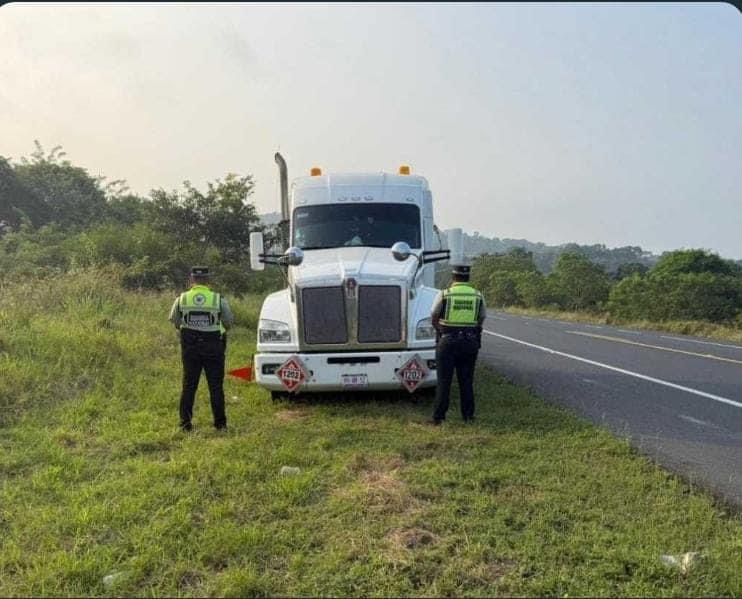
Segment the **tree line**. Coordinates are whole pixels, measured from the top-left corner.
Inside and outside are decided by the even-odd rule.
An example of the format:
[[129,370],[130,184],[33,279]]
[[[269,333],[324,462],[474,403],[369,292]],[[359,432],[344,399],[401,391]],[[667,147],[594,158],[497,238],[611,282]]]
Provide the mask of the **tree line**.
[[86,169],[71,164],[59,146],[48,152],[36,141],[36,150],[16,163],[0,156],[0,271],[3,276],[37,276],[91,266],[114,266],[121,270],[123,284],[132,288],[157,289],[179,287],[186,282],[191,265],[204,264],[213,267],[216,285],[233,292],[263,291],[281,286],[281,275],[272,268],[257,274],[249,270],[249,233],[262,230],[270,242],[276,235],[275,227],[263,227],[251,200],[254,190],[253,176],[230,173],[200,190],[187,181],[177,190],[153,189],[147,198],[130,193],[125,181],[92,176]]
[[[278,234],[276,225],[263,225],[252,202],[254,183],[251,175],[228,174],[200,190],[187,181],[177,190],[153,189],[147,198],[131,193],[124,181],[96,177],[67,160],[60,146],[46,152],[37,141],[34,153],[15,162],[0,156],[0,276],[37,276],[93,266],[113,266],[121,270],[123,283],[130,288],[153,289],[180,287],[186,282],[190,266],[201,262],[214,268],[216,285],[230,292],[265,291],[282,287],[282,277],[275,268],[256,273],[249,270],[249,232],[260,230],[271,244]],[[490,305],[606,312],[616,318],[635,320],[704,320],[714,322],[742,322],[742,265],[703,250],[680,250],[655,257],[634,245],[610,250],[602,246],[548,246],[523,242],[527,247],[508,247],[504,252],[485,252],[473,261],[472,281],[484,291]],[[495,242],[507,244],[518,240],[489,240],[476,234],[464,236],[466,254],[471,255]]]
[[700,248],[679,250],[663,254],[651,268],[636,262],[622,264],[612,274],[583,253],[572,251],[562,252],[556,259],[553,270],[545,275],[538,269],[532,252],[522,248],[514,248],[504,253],[480,255],[472,263],[472,283],[483,291],[489,304],[495,307],[513,306],[574,311],[602,312],[618,320],[648,320],[657,322],[688,320],[742,325],[742,265]]

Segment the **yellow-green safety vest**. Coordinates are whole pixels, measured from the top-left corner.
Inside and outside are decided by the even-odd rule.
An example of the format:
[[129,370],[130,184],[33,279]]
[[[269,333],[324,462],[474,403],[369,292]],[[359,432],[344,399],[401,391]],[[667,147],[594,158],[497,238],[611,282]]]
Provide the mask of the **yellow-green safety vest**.
[[478,325],[480,301],[482,297],[481,293],[473,287],[463,283],[455,283],[451,286],[443,291],[443,298],[446,302],[445,315],[440,319],[440,323],[445,326],[458,327],[473,327]]
[[179,307],[182,317],[180,329],[190,329],[205,332],[219,332],[224,333],[225,329],[221,321],[221,301],[220,294],[212,291],[204,285],[194,285],[191,289],[181,294],[179,298]]

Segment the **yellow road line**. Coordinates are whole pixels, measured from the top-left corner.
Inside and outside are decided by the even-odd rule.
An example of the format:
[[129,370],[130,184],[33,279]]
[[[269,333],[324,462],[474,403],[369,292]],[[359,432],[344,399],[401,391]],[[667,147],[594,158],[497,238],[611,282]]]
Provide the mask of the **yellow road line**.
[[710,354],[706,354],[654,345],[642,343],[626,339],[597,334],[578,331],[566,331],[567,333],[584,336],[596,338],[627,344],[654,349],[700,357],[710,359],[738,364],[742,365],[742,360],[737,360],[718,356]]

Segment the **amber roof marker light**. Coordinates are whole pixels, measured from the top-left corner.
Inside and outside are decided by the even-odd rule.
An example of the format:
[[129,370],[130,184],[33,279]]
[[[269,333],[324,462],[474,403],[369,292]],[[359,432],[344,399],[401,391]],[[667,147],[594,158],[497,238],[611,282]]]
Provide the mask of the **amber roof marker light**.
[[399,167],[399,171],[398,171],[400,175],[410,175],[411,169],[409,165],[402,165]]
[[320,176],[322,175],[322,171],[320,167],[312,167],[310,171],[310,176]]

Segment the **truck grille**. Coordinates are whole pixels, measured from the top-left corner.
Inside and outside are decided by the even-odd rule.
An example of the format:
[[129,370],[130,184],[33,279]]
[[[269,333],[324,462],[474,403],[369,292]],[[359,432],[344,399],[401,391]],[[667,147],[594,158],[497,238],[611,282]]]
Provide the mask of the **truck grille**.
[[348,342],[343,289],[339,287],[324,287],[306,288],[302,290],[302,299],[304,338],[307,344],[339,344]]
[[399,286],[359,286],[358,324],[358,342],[363,343],[397,342],[401,341],[401,303]]

